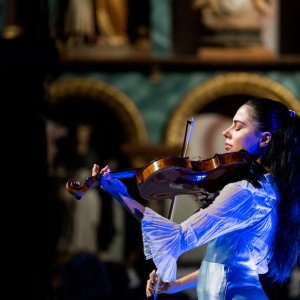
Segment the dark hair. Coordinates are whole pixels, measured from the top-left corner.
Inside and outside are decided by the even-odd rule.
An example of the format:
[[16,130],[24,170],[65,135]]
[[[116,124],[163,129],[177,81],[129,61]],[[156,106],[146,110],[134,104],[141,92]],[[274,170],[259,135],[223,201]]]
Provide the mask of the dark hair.
[[274,253],[269,265],[268,277],[272,280],[282,283],[290,277],[291,273],[297,262],[297,258],[299,254],[300,208],[300,118],[292,111],[291,111],[281,102],[265,98],[254,98],[245,103],[254,109],[252,117],[257,127],[261,131],[267,131],[271,133],[272,137],[264,155],[262,157],[262,164],[269,169],[277,185],[280,196],[280,200],[278,206],[278,227],[274,242]]

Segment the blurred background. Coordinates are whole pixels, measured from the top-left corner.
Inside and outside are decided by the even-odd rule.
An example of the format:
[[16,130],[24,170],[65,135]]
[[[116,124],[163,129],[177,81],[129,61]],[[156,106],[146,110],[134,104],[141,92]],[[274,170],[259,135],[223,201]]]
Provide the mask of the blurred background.
[[[181,153],[187,120],[194,118],[195,122],[187,155],[195,159],[204,159],[224,151],[224,141],[220,133],[228,126],[237,107],[252,96],[269,97],[281,101],[300,114],[300,41],[298,37],[300,2],[291,0],[238,0],[234,1],[188,0],[0,0],[0,43],[2,122],[2,165],[5,171],[5,204],[9,206],[5,211],[5,249],[11,257],[6,277],[12,286],[9,291],[10,299],[20,292],[29,299],[131,299],[145,299],[144,293],[147,276],[154,267],[152,261],[145,261],[142,249],[142,238],[138,222],[105,194],[95,189],[88,190],[80,201],[76,199],[65,189],[66,182],[72,178],[84,183],[95,161],[102,166],[109,164],[113,171],[142,168],[153,160],[170,155],[177,156]],[[124,179],[133,195],[142,203],[167,216],[171,199],[148,200],[141,197],[134,177]],[[272,300],[277,289],[277,299],[299,299],[299,267],[284,288],[272,287],[267,290]],[[185,274],[199,267],[205,249],[201,248],[182,255],[178,263],[178,275]],[[192,195],[178,197],[174,220],[180,221],[192,214],[200,207]],[[191,290],[174,296],[160,295],[160,299],[196,299],[195,291]]]

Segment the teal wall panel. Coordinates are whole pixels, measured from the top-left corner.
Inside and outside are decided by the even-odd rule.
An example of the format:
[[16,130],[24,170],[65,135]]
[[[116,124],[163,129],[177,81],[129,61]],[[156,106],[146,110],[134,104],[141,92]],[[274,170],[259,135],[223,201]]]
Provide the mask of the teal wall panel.
[[[149,75],[145,73],[137,71],[133,72],[86,72],[84,76],[96,78],[104,81],[116,87],[126,94],[136,105],[140,111],[144,119],[149,136],[150,143],[157,143],[162,142],[165,125],[168,120],[170,115],[186,94],[190,90],[203,83],[214,76],[229,72],[224,70],[219,71],[165,72],[161,72],[154,75]],[[300,99],[300,71],[260,71],[258,70],[253,72],[271,79],[281,84],[293,94],[295,98]],[[62,76],[77,76],[76,73],[67,72]]]

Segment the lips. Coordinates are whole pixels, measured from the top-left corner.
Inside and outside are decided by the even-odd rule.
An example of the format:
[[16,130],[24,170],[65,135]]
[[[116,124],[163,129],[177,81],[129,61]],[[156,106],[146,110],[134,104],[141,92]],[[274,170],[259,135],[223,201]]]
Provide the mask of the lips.
[[225,150],[228,151],[229,151],[232,146],[229,144],[225,143]]

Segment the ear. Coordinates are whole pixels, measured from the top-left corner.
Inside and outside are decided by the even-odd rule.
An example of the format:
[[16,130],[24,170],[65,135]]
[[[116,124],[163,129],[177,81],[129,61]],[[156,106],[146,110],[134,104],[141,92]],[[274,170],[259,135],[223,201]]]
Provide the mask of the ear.
[[260,140],[260,148],[263,148],[267,146],[270,142],[272,138],[272,136],[270,132],[263,132]]

